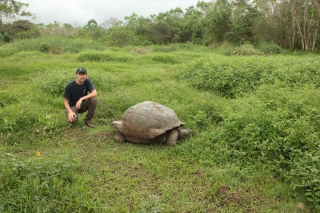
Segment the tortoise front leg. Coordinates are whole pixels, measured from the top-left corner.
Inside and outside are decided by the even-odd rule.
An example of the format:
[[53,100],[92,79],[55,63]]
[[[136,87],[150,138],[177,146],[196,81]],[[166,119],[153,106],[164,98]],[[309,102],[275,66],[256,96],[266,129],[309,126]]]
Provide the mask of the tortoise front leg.
[[167,134],[167,138],[166,145],[168,146],[172,146],[176,145],[176,143],[178,139],[179,133],[177,129],[174,129],[170,131]]
[[114,137],[115,140],[120,143],[124,143],[125,142],[125,138],[123,134],[119,131],[117,131]]

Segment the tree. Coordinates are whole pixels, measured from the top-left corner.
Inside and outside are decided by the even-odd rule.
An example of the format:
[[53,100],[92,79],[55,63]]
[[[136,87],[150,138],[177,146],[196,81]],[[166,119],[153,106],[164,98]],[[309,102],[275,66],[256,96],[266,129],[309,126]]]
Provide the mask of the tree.
[[22,16],[32,16],[33,14],[25,11],[25,8],[29,6],[27,3],[23,3],[15,0],[0,0],[0,19],[1,21],[3,16],[9,18],[14,18],[17,16],[15,15]]
[[133,32],[127,28],[123,26],[115,26],[108,29],[106,37],[106,43],[111,46],[123,47],[129,45],[134,45],[135,43],[135,36]]
[[100,26],[106,30],[110,28],[119,24],[119,20],[117,18],[113,17],[110,18],[102,23]]
[[98,26],[97,22],[93,19],[91,19],[91,21],[90,19],[84,27],[86,29],[94,29],[98,27]]
[[170,43],[172,37],[172,33],[170,30],[171,26],[168,25],[166,21],[160,20],[162,21],[158,21],[152,25],[151,30],[152,33],[151,38],[153,42],[153,43],[158,44],[166,44]]
[[214,3],[213,7],[209,5],[207,10],[206,13],[205,17],[202,22],[204,33],[204,39],[206,44],[214,42],[222,42],[226,40],[227,40],[227,33],[231,31],[230,30],[232,23],[231,16],[232,18],[232,12],[230,3],[226,0],[218,0]]
[[88,36],[89,36],[93,39],[97,39],[102,37],[103,34],[104,36],[104,32],[105,33],[103,28],[99,27],[97,23],[94,19],[92,19],[87,22],[87,23],[84,27],[84,28],[86,31]]
[[52,35],[57,36],[62,36],[66,34],[64,29],[61,27],[61,23],[56,21],[53,22],[55,23],[52,23],[48,24],[44,30],[41,32],[44,34]]
[[229,41],[239,45],[244,43],[245,42],[254,42],[253,29],[255,21],[256,20],[260,20],[260,16],[259,11],[254,8],[250,3],[245,0],[236,0],[232,2],[232,16],[233,18],[230,31],[227,33]]
[[317,37],[320,26],[320,4],[319,0],[290,0],[290,7],[292,15],[292,21],[293,21],[292,25],[294,30],[297,34],[301,41],[301,46],[302,50],[306,51],[311,48],[314,52]]
[[64,23],[63,26],[63,28],[70,30],[74,28],[73,27],[72,25],[68,23]]
[[199,10],[193,6],[188,7],[186,10],[184,18],[184,22],[186,23],[186,27],[189,31],[191,33],[191,37],[188,40],[195,44],[202,44],[203,40],[202,39],[202,33],[201,20],[203,16],[203,13]]
[[39,37],[40,36],[40,32],[36,25],[31,22],[28,20],[16,20],[18,21],[14,21],[12,24],[8,24],[11,26],[8,30],[13,37],[16,38],[22,39]]
[[284,0],[280,1],[274,0],[255,0],[258,9],[264,17],[262,18],[267,22],[261,24],[259,28],[255,28],[254,36],[260,35],[260,37],[264,37],[269,40],[273,41],[282,47],[294,49],[294,48],[301,49],[305,51],[310,50],[314,51],[316,48],[316,42],[319,30],[320,10],[319,0]]
[[6,42],[11,42],[13,39],[13,37],[8,30],[9,29],[5,26],[4,26],[2,21],[3,17],[10,18],[16,18],[16,16],[30,16],[34,15],[29,12],[26,12],[25,9],[28,5],[27,3],[23,3],[13,0],[0,0],[0,39]]

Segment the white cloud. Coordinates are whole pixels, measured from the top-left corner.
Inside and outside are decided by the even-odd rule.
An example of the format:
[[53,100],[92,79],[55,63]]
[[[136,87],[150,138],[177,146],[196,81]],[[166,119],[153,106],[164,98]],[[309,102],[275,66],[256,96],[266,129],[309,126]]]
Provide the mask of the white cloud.
[[191,6],[196,6],[198,0],[19,0],[30,5],[26,10],[37,15],[35,23],[42,23],[46,24],[53,23],[56,21],[60,23],[68,23],[72,25],[85,25],[89,20],[94,19],[100,24],[105,21],[111,18],[116,18],[119,20],[124,20],[125,16],[130,16],[134,13],[140,16],[147,17],[154,14],[157,15],[161,12],[165,12],[179,7],[183,10]]

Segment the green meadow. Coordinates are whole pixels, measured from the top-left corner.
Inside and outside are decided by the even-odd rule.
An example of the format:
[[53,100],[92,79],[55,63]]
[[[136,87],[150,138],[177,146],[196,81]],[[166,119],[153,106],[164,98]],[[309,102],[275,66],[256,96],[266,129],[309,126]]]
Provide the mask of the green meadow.
[[[0,212],[12,213],[23,212],[98,212],[131,212],[136,213],[177,212],[181,213],[236,212],[320,212],[320,56],[314,54],[292,55],[263,55],[259,54],[241,55],[226,55],[206,47],[189,44],[176,44],[162,46],[111,48],[94,42],[69,41],[65,39],[49,45],[39,40],[26,40],[0,46]],[[170,147],[160,144],[146,146],[128,143],[120,144],[113,139],[116,129],[109,123],[119,119],[128,107],[147,100],[155,101],[175,110],[180,119],[186,123],[185,127],[194,130],[193,135],[180,141],[178,145]],[[98,107],[93,121],[95,129],[87,128],[83,121],[85,114],[81,115],[77,125],[69,125],[63,110],[63,94],[65,85],[74,78],[77,67],[85,67],[98,92]]]

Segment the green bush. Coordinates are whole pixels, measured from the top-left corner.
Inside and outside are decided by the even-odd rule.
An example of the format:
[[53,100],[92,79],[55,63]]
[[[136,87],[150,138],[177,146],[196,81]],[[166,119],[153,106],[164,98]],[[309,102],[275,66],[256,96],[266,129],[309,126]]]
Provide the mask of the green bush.
[[319,151],[320,147],[320,137],[318,133],[320,130],[320,107],[319,109],[320,92],[315,87],[309,87],[298,89],[294,89],[277,84],[279,85],[265,85],[258,87],[255,96],[244,97],[230,100],[225,108],[217,108],[215,110],[221,118],[219,122],[212,122],[211,116],[206,115],[198,118],[205,126],[211,126],[211,130],[202,133],[201,141],[207,141],[198,144],[200,150],[206,150],[206,155],[211,156],[213,161],[216,161],[222,164],[227,163],[233,163],[247,168],[256,165],[264,165],[277,177],[290,184],[292,188],[303,192],[310,203],[320,210],[318,203],[320,198],[319,189],[320,164],[319,163],[320,155]]
[[90,74],[90,78],[94,84],[98,91],[99,90],[108,91],[112,91],[113,88],[116,88],[117,84],[121,84],[121,83],[116,81],[113,76],[108,73],[101,70],[99,70],[95,73],[91,75]]
[[258,86],[261,79],[264,71],[271,68],[266,65],[261,64],[256,60],[252,60],[249,58],[230,58],[218,55],[214,57],[203,57],[195,60],[187,65],[185,69],[184,67],[179,74],[179,78],[185,79],[193,86],[200,89],[203,89],[217,92],[226,97],[234,98],[242,93],[251,91]]
[[257,46],[258,49],[265,54],[278,54],[282,52],[282,48],[281,47],[277,45],[272,43],[268,43],[264,42],[265,43],[259,43]]
[[[39,43],[32,41],[23,44],[19,41],[4,48],[20,50],[7,58],[0,58],[3,62],[0,69],[3,74],[0,96],[0,145],[0,198],[0,211],[13,212],[113,212],[177,210],[196,212],[234,211],[243,212],[309,212],[310,208],[319,208],[319,134],[320,130],[319,57],[311,55],[295,57],[291,56],[225,56],[214,54],[210,48],[196,50],[176,45],[178,51],[149,53],[146,49],[143,55],[134,54],[128,49],[114,48],[107,51],[86,51],[75,54],[49,55],[39,52]],[[115,143],[113,137],[115,130],[109,123],[114,120],[118,120],[127,108],[143,100],[153,100],[172,108],[194,133],[190,138],[180,140],[178,145],[169,149],[161,145],[143,146]],[[82,122],[74,126],[68,125],[63,110],[63,92],[66,84],[74,78],[75,67],[80,64],[88,69],[90,78],[98,89],[99,104],[94,119],[95,129],[86,128]],[[60,152],[70,154],[85,165],[80,167],[78,163],[61,156]],[[94,60],[82,63],[76,58],[82,55],[89,58],[91,53]],[[32,156],[35,148],[53,155]],[[102,54],[106,54],[110,64],[100,60]],[[83,41],[81,49],[86,49],[89,42]],[[35,51],[24,51],[28,48],[38,49]],[[2,153],[15,153],[17,157]],[[50,42],[50,40],[36,40],[40,42]],[[180,82],[173,77],[180,76]],[[178,197],[172,202],[172,196]],[[302,207],[296,207],[301,201]],[[121,57],[127,58],[123,63]],[[309,201],[308,206],[304,198]]]
[[262,55],[263,53],[256,49],[255,49],[253,45],[249,44],[243,44],[236,48],[235,49],[232,53],[232,55],[244,55],[242,56],[247,55]]
[[17,51],[18,53],[18,50],[14,48],[0,48],[0,57],[7,57],[12,55],[16,53]]
[[[83,179],[79,179],[78,173],[80,166],[75,160],[67,157],[48,157],[37,156],[33,157],[28,160],[20,160],[12,154],[6,153],[0,153],[0,172],[1,176],[0,183],[0,211],[13,212],[71,212],[75,211],[92,212],[96,204],[88,202],[90,196],[89,191],[90,185]],[[81,184],[82,188],[74,187]]]
[[44,42],[40,44],[40,51],[46,53],[50,52],[49,51],[49,47],[50,48],[48,43],[46,42]]
[[168,52],[172,52],[177,50],[177,47],[174,45],[154,45],[153,48],[153,52],[163,52],[167,53]]
[[70,71],[58,70],[49,70],[51,71],[46,73],[46,78],[43,78],[42,74],[36,73],[31,77],[31,79],[33,83],[37,88],[42,90],[48,95],[54,96],[55,97],[60,96],[58,97],[63,97],[65,87],[67,83],[73,80],[75,80],[70,75]]
[[[290,183],[292,187],[303,191],[305,196],[312,205],[319,209],[320,192],[319,185],[320,167],[319,160],[320,138],[318,132],[320,132],[320,94],[318,90],[320,73],[318,57],[228,57],[217,56],[210,58],[200,58],[190,63],[180,71],[178,76],[197,88],[218,93],[226,97],[234,98],[229,101],[225,108],[216,109],[217,114],[213,117],[206,111],[200,111],[193,118],[197,125],[219,127],[212,130],[212,134],[204,134],[202,141],[212,141],[200,144],[202,150],[210,149],[214,153],[208,154],[221,162],[250,166],[255,165],[259,162],[266,165],[278,177]],[[211,119],[219,116],[219,120]]]
[[[85,49],[104,50],[106,49],[105,45],[98,42],[93,42],[89,40],[79,39],[65,38],[63,39],[52,36],[44,36],[36,38],[28,39],[24,39],[18,40],[13,43],[10,43],[3,46],[7,49],[12,49],[16,51],[39,51],[45,53],[61,54],[68,53],[78,53]],[[0,51],[0,57],[1,55],[1,49]]]
[[320,77],[320,63],[317,57],[300,58],[294,57],[287,57],[286,59],[279,57],[229,57],[218,55],[211,57],[202,57],[191,62],[186,67],[182,68],[179,74],[179,78],[187,80],[189,84],[197,88],[213,91],[218,93],[225,97],[234,98],[244,93],[250,92],[254,92],[257,87],[264,84],[272,84],[280,81],[283,85],[287,85],[291,87],[301,87],[308,84],[311,84],[319,87]]
[[120,53],[119,54],[112,52],[82,52],[84,53],[80,53],[78,57],[78,60],[82,62],[86,61],[95,62],[106,62],[110,61],[123,62],[127,62],[133,59],[132,56],[126,54]]
[[167,64],[175,64],[180,63],[179,59],[175,56],[177,55],[166,54],[160,53],[152,53],[154,54],[150,54],[150,58],[151,57],[153,61],[155,61]]

